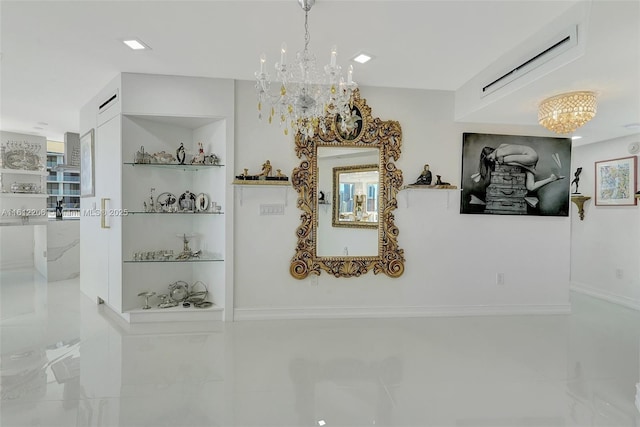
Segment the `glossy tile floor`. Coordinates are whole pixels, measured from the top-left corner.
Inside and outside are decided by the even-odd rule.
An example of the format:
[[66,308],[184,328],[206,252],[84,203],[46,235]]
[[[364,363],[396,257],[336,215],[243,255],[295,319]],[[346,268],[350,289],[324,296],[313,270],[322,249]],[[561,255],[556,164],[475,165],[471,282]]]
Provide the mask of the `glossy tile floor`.
[[640,313],[580,295],[574,295],[572,316],[525,316],[241,322],[230,324],[197,323],[129,326],[115,320],[78,291],[78,281],[48,283],[28,271],[3,272],[0,277],[1,373],[1,426],[383,426],[640,426],[640,414],[634,403],[640,368],[639,349]]

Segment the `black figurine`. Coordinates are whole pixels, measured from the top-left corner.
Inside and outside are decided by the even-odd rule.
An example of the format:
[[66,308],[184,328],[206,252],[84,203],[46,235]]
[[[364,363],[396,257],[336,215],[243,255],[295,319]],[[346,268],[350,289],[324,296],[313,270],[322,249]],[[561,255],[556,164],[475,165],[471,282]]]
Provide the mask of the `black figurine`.
[[423,171],[414,184],[415,185],[431,185],[432,179],[432,173],[429,169],[429,165],[425,163]]
[[176,156],[179,163],[179,164],[183,165],[185,161],[186,156],[185,149],[183,143],[180,143],[180,145],[176,152]]
[[436,175],[437,179],[436,181],[436,185],[452,185],[448,182],[442,182],[441,177],[440,175]]
[[572,186],[575,182],[576,187],[575,192],[571,193],[574,194],[580,194],[578,191],[579,182],[579,178],[582,171],[582,167],[578,167],[574,174],[574,178],[571,184]]
[[325,201],[325,195],[323,191],[319,191],[319,201],[320,203],[324,203]]

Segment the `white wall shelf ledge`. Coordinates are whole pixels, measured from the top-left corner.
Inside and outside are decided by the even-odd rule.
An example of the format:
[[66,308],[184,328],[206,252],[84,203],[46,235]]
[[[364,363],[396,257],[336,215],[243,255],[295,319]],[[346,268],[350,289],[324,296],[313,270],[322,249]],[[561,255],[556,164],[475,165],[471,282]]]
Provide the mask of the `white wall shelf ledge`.
[[126,260],[123,262],[128,263],[142,264],[145,263],[192,263],[215,262],[224,262],[224,259],[212,258],[190,258],[192,259],[176,260],[178,259],[160,260]]
[[451,194],[462,191],[455,186],[451,185],[406,185],[401,188],[400,194],[403,198],[405,202],[405,207],[408,208],[410,207],[410,199],[409,194],[415,191],[421,192],[426,194],[431,193],[431,194],[438,193],[442,194],[442,193],[446,194],[445,208],[449,210],[450,204]]

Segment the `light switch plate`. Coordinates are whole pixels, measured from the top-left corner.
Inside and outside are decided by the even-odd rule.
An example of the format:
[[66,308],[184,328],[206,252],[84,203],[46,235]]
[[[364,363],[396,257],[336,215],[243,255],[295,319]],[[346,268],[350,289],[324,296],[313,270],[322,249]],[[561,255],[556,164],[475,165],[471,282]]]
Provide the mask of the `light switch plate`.
[[260,215],[284,215],[284,204],[261,204],[260,207]]

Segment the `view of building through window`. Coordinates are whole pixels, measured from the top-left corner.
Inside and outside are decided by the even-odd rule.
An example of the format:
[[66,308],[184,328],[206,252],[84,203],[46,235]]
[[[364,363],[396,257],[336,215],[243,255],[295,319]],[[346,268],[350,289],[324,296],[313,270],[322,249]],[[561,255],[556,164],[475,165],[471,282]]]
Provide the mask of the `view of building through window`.
[[49,218],[55,218],[55,212],[58,202],[62,202],[63,212],[63,217],[79,217],[80,205],[80,174],[79,170],[59,169],[56,166],[64,164],[64,153],[47,151],[47,170],[49,174],[47,177],[47,209]]

